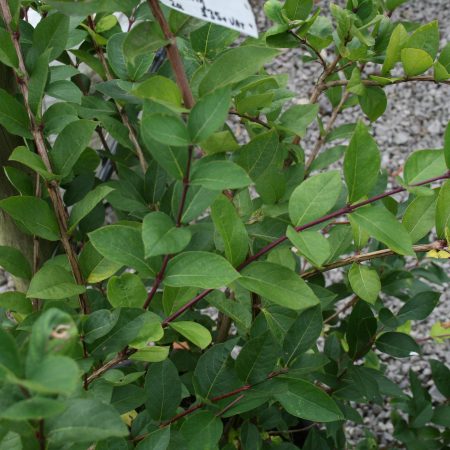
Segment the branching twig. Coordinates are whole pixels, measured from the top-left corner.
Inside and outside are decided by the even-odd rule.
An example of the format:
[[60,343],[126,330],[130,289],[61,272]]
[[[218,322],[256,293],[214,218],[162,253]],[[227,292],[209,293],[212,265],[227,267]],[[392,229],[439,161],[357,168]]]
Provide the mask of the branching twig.
[[[20,76],[18,78],[18,84],[24,100],[24,104],[30,121],[32,135],[39,155],[49,173],[53,173],[42,129],[38,124],[29,103],[29,78],[19,41],[20,37],[19,32],[11,27],[13,22],[8,2],[7,0],[0,0],[0,7],[6,27],[12,39],[19,63]],[[79,266],[76,254],[69,239],[67,230],[68,216],[60,193],[58,184],[53,181],[47,183],[47,187],[49,194],[57,220],[61,237],[61,242],[66,253],[74,276],[78,285],[85,285],[81,270]],[[79,295],[81,311],[86,315],[89,311],[87,297],[84,293]]]
[[[300,232],[337,218],[343,215],[351,213],[357,209],[394,195],[406,191],[407,187],[399,187],[391,190],[355,204],[346,206],[309,223],[295,228],[296,232]],[[284,235],[264,247],[259,251],[245,260],[241,265],[236,268],[240,271],[284,242],[288,239],[286,235]],[[170,316],[164,320],[163,325],[164,327],[176,319],[189,309],[196,304],[215,289],[206,289]],[[438,181],[450,178],[450,171],[438,177],[435,177],[413,185],[411,186],[420,186],[432,183]]]
[[[354,263],[358,263],[388,256],[395,255],[395,252],[389,249],[384,249],[368,253],[351,256],[327,265],[321,268],[315,269],[302,273],[301,277],[306,279],[313,277],[318,274],[349,265]],[[419,245],[413,245],[413,250],[417,253],[422,253],[434,250],[440,250],[446,248],[446,241],[437,241],[429,244]]]
[[[430,76],[417,76],[415,77],[407,77],[395,79],[389,82],[384,83],[380,83],[379,81],[371,79],[367,79],[361,80],[361,83],[366,86],[379,86],[394,85],[403,83],[414,82],[431,82],[437,84],[441,84],[450,85],[450,80],[445,80],[437,81],[434,77]],[[343,86],[347,86],[350,80],[332,80],[334,81],[324,82],[319,84],[318,89],[322,91],[335,87]],[[376,74],[372,74],[375,76],[380,76]]]

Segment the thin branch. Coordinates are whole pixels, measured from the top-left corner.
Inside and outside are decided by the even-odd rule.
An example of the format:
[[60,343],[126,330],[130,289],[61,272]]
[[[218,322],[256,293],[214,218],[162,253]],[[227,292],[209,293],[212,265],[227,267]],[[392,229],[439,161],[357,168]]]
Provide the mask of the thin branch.
[[[368,253],[351,256],[327,265],[321,268],[311,270],[302,274],[301,277],[305,279],[313,277],[318,274],[346,266],[354,263],[358,263],[388,256],[395,255],[395,252],[389,249],[384,249]],[[427,252],[433,250],[441,250],[446,248],[446,241],[436,241],[432,243],[421,245],[414,245],[413,248],[414,252],[419,253]]]
[[307,431],[316,426],[317,424],[315,421],[307,426],[300,428],[296,429],[292,429],[279,431],[278,430],[270,431],[267,433],[270,435],[275,435],[288,434],[299,433]]
[[183,64],[176,42],[176,38],[171,31],[169,25],[164,16],[159,4],[158,0],[148,0],[149,6],[156,20],[159,24],[164,35],[168,43],[166,47],[167,52],[167,56],[171,65],[178,85],[182,93],[185,105],[188,109],[192,109],[195,103],[194,97],[193,97]]
[[155,279],[151,289],[143,306],[143,309],[147,309],[156,294],[158,289],[160,285],[163,280],[166,268],[168,263],[170,259],[170,255],[165,255],[163,261],[160,271],[157,275]]
[[[7,0],[0,0],[0,7],[6,27],[12,39],[19,63],[20,76],[18,78],[18,84],[24,100],[24,104],[31,124],[31,130],[37,151],[48,172],[53,173],[42,129],[38,124],[29,103],[29,76],[25,65],[23,56],[19,41],[20,37],[19,31],[13,30],[12,25],[13,21]],[[81,270],[79,266],[76,254],[69,239],[67,230],[68,216],[60,193],[58,184],[53,181],[46,184],[57,220],[61,237],[61,242],[66,253],[74,276],[77,284],[84,286],[84,281]],[[82,312],[86,314],[90,313],[86,294],[80,294],[79,299]]]
[[[389,197],[407,190],[404,186],[396,188],[363,201],[352,205],[348,205],[338,210],[306,224],[295,228],[296,232],[300,232],[337,218],[343,215],[349,214],[357,209],[378,201],[384,198]],[[255,254],[251,256],[235,269],[240,271],[284,242],[288,239],[285,234],[264,247]],[[203,291],[190,301],[163,321],[162,325],[165,327],[184,313],[214,290],[215,289],[208,289]],[[450,170],[443,175],[429,179],[410,186],[420,186],[433,183],[434,182],[450,178]]]
[[326,69],[327,65],[326,61],[324,59],[318,50],[313,46],[304,38],[300,36],[295,32],[291,29],[290,34],[293,36],[297,39],[298,39],[301,44],[308,49],[312,51],[312,53],[316,55],[321,65]]
[[330,118],[325,129],[325,133],[320,136],[316,144],[308,158],[307,162],[305,164],[305,174],[309,173],[311,166],[326,141],[326,137],[331,130],[335,122],[345,103],[351,95],[348,91],[343,94],[341,99],[339,103],[333,110]]
[[323,321],[324,325],[330,322],[353,306],[358,302],[359,298],[358,296],[353,296],[342,308],[338,310],[333,314]]
[[[415,77],[407,77],[395,79],[389,82],[384,83],[371,79],[367,79],[361,80],[361,83],[366,86],[378,86],[382,87],[388,85],[394,85],[403,83],[416,82],[429,82],[437,84],[441,84],[450,85],[450,80],[443,80],[439,81],[435,80],[433,76],[417,76]],[[343,86],[347,86],[350,80],[334,80],[329,82],[319,84],[318,88],[322,91],[335,87]],[[375,76],[380,76],[377,74],[372,74]]]
[[258,117],[251,116],[244,114],[242,114],[234,110],[229,111],[230,116],[231,115],[237,116],[243,119],[245,119],[258,124],[268,129],[271,129],[270,125],[266,122],[262,120]]
[[[127,114],[122,106],[118,102],[114,100],[116,107],[118,111],[123,124],[124,124],[128,131],[130,140],[132,143],[139,161],[142,170],[145,175],[148,165],[145,159],[144,153],[140,144],[138,140],[137,135],[129,119]],[[110,70],[108,63],[106,60],[102,47],[98,45],[94,38],[92,39],[93,45],[99,59],[105,71],[106,78],[110,81],[114,79],[113,75]],[[87,21],[90,28],[95,32],[95,23],[92,16],[88,16]]]
[[422,343],[437,339],[446,339],[450,338],[450,334],[444,334],[440,335],[434,336],[429,336],[424,338],[420,338],[416,339],[416,342],[420,344],[421,343]]

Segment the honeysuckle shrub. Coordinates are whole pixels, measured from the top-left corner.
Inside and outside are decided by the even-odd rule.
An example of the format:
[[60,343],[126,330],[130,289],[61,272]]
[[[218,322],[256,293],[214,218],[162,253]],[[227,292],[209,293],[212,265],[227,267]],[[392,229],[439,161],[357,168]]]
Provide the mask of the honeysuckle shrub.
[[[379,439],[362,422],[361,406],[391,402],[394,448],[441,449],[450,446],[450,369],[434,357],[428,360],[439,396],[431,396],[420,373],[410,372],[408,382],[399,386],[386,376],[387,367],[399,358],[406,360],[420,354],[423,342],[442,346],[450,335],[448,317],[432,325],[427,336],[415,333],[417,323],[427,318],[438,304],[448,276],[450,201],[450,131],[434,149],[411,149],[406,162],[392,176],[381,163],[383,151],[371,134],[372,125],[384,112],[389,100],[383,87],[411,82],[450,84],[450,44],[443,45],[438,23],[398,22],[395,11],[405,0],[351,0],[330,5],[331,14],[324,14],[312,0],[269,0],[263,7],[273,25],[256,39],[242,37],[236,31],[186,16],[153,0],[0,0],[0,58],[3,84],[0,93],[1,150],[9,159],[2,170],[14,195],[2,193],[1,215],[17,225],[16,240],[0,247],[0,264],[26,288],[0,294],[0,449],[98,450],[329,449],[377,449]],[[299,48],[302,60],[319,68],[319,78],[311,81],[311,100],[305,105],[287,86],[286,74],[267,74],[265,67],[291,48]],[[349,107],[358,112],[358,122],[335,126],[337,115]],[[361,428],[361,442],[346,443],[345,427]],[[29,253],[21,244],[31,235]]]

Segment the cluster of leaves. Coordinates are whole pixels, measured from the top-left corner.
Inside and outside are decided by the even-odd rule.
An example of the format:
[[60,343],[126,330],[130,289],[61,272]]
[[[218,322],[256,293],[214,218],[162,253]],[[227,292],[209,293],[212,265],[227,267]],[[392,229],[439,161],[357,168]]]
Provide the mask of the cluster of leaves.
[[[450,131],[441,148],[412,151],[393,191],[369,123],[382,115],[388,103],[383,86],[409,81],[450,83],[450,44],[440,50],[438,24],[397,23],[391,13],[406,0],[348,0],[345,9],[331,4],[332,19],[315,9],[313,0],[268,0],[264,11],[275,24],[259,39],[247,39],[236,45],[238,33],[167,9],[156,1],[122,0],[0,0],[0,60],[17,78],[18,92],[0,91],[0,125],[11,134],[23,138],[23,145],[14,149],[4,173],[18,194],[1,200],[0,207],[24,233],[34,236],[41,247],[50,245],[53,257],[44,261],[36,244],[34,264],[14,247],[0,246],[0,264],[11,274],[30,282],[28,290],[0,294],[0,449],[188,449],[346,449],[345,427],[349,422],[363,427],[358,405],[383,404],[388,397],[400,413],[393,414],[394,438],[409,449],[439,449],[450,445],[450,405],[435,403],[412,371],[409,395],[384,375],[391,358],[409,358],[422,352],[419,344],[410,334],[415,322],[427,318],[439,302],[439,286],[449,280],[443,267],[421,253],[448,258],[450,207]],[[270,75],[264,69],[283,49],[300,47],[305,62],[323,65],[309,104],[297,104],[284,74]],[[434,383],[443,396],[449,399],[450,369],[437,360],[430,361]],[[337,113],[349,107],[361,107],[361,120],[333,128]],[[317,145],[306,160],[301,140],[313,123],[319,126]],[[429,336],[439,342],[448,337],[447,323],[436,323]],[[317,103],[323,93],[333,113],[325,124]],[[357,448],[377,448],[377,438],[368,432]],[[32,9],[43,16],[34,29],[26,19]],[[107,163],[115,173],[110,180],[99,176]],[[331,269],[343,275],[328,281],[323,274]],[[168,53],[161,65],[156,63],[165,45]],[[125,32],[117,17],[130,25]],[[396,308],[388,297],[402,302]],[[367,62],[374,69],[365,75]]]

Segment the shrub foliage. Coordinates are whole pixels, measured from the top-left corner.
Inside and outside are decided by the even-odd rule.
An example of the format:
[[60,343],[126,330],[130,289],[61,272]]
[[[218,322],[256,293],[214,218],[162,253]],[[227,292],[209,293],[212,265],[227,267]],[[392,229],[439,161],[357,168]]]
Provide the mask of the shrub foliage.
[[[450,405],[431,397],[417,373],[410,371],[408,386],[399,386],[385,375],[394,358],[414,358],[425,341],[439,346],[450,334],[445,319],[431,327],[429,336],[416,336],[415,324],[432,314],[448,275],[438,259],[448,258],[450,207],[450,131],[438,148],[413,151],[396,175],[388,174],[370,127],[388,107],[385,87],[413,82],[450,84],[450,43],[442,47],[437,21],[424,24],[397,21],[392,12],[406,0],[348,0],[346,7],[331,4],[331,14],[323,14],[311,0],[267,0],[264,11],[274,25],[258,38],[239,39],[238,32],[184,15],[153,0],[0,0],[0,61],[9,87],[0,89],[0,123],[4,138],[2,151],[11,151],[3,172],[16,193],[1,198],[0,209],[24,234],[33,236],[31,258],[16,243],[0,246],[0,264],[27,288],[0,294],[0,449],[159,449],[189,450],[238,449],[345,449],[345,426],[363,427],[361,405],[392,403],[393,436],[399,447],[438,449],[450,446]],[[289,88],[286,74],[269,74],[264,68],[289,48],[319,72],[306,105]],[[450,369],[434,358],[429,361],[434,383],[442,398],[450,399]],[[357,123],[336,122],[339,113],[349,107],[361,112]],[[356,448],[379,448],[369,426]],[[42,16],[35,28],[28,21],[32,10]]]

